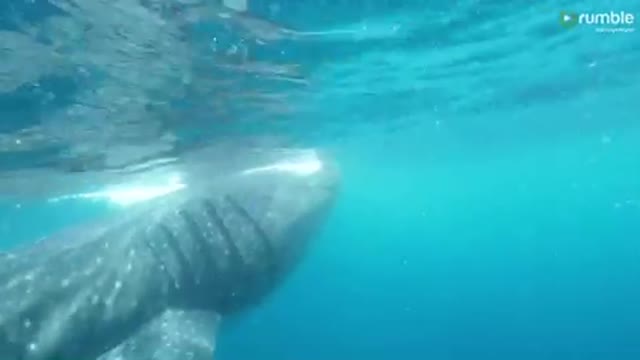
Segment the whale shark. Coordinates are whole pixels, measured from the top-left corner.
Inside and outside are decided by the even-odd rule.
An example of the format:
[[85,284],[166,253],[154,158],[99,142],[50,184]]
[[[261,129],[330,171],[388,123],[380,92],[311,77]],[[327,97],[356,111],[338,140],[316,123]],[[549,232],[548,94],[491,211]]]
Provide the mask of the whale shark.
[[329,156],[313,149],[297,150],[270,151],[259,160],[243,161],[241,157],[228,154],[234,165],[216,167],[212,161],[208,173],[199,172],[185,180],[186,185],[170,193],[129,206],[108,216],[64,230],[40,240],[0,254],[0,360],[213,360],[221,321],[227,316],[259,304],[299,263],[312,238],[327,217],[338,192],[339,174],[336,166]]

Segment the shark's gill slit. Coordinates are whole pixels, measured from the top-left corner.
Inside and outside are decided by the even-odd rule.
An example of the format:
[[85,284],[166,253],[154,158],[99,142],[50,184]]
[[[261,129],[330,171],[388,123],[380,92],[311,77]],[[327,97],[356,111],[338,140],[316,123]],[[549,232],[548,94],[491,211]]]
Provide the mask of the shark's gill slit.
[[175,285],[179,288],[181,285],[180,280],[184,281],[186,286],[192,285],[195,279],[195,275],[193,270],[187,258],[182,250],[179,245],[179,241],[169,228],[163,224],[159,224],[158,227],[159,231],[164,234],[167,244],[172,252],[175,256],[179,266],[178,267],[182,272],[182,278],[178,277],[178,281]]
[[216,209],[214,204],[210,201],[204,200],[203,205],[208,214],[213,220],[216,224],[218,228],[229,253],[230,260],[230,264],[234,270],[239,270],[244,266],[244,261],[237,246],[233,241],[230,231],[218,213]]
[[167,274],[171,280],[175,283],[177,282],[177,276],[171,273],[168,268],[166,262],[162,260],[162,258],[158,251],[158,249],[154,246],[152,241],[148,235],[144,239],[144,244],[149,250],[151,255],[154,259],[157,264],[165,274]]
[[215,265],[215,260],[210,250],[211,246],[207,240],[205,233],[205,229],[198,224],[191,214],[185,211],[181,211],[180,215],[183,219],[192,237],[199,247],[198,251],[205,259],[205,263],[209,265]]
[[275,260],[275,255],[272,243],[265,231],[261,227],[257,220],[252,217],[247,210],[240,205],[233,197],[227,195],[225,198],[226,202],[242,217],[249,223],[258,237],[262,244],[264,249],[267,262],[267,268],[269,280],[273,280],[277,271]]
[[[233,241],[230,231],[218,213],[214,204],[209,200],[204,200],[203,203],[204,208],[208,215],[215,223],[225,244],[225,248],[228,252],[228,261],[229,271],[243,278],[244,266],[245,264],[239,249]],[[231,302],[236,295],[237,288],[231,283],[227,283],[226,286],[227,290],[226,292],[230,297],[221,300],[223,307],[227,302]]]

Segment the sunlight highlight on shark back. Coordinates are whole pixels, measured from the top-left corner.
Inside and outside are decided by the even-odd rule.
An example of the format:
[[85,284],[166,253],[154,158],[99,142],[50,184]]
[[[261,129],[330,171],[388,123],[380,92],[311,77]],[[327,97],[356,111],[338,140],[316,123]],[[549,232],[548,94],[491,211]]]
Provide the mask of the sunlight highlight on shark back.
[[166,179],[166,182],[158,184],[138,185],[124,185],[109,187],[99,191],[75,194],[62,196],[50,199],[49,201],[54,202],[71,199],[82,199],[105,200],[111,203],[122,206],[127,206],[163,196],[185,189],[187,186],[182,180],[179,175],[172,175]]

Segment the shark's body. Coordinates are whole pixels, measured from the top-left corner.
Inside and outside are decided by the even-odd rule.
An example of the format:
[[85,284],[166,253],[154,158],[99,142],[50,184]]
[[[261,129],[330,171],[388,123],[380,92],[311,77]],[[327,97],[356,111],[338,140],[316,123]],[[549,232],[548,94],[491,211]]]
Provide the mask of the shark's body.
[[296,159],[290,162],[291,152],[280,161],[211,178],[185,189],[131,208],[122,214],[106,221],[63,232],[22,250],[0,255],[0,360],[161,360],[178,359],[209,360],[213,357],[216,330],[221,317],[259,301],[298,260],[308,238],[322,219],[335,194],[337,180],[335,172],[328,163],[312,153],[294,153]]

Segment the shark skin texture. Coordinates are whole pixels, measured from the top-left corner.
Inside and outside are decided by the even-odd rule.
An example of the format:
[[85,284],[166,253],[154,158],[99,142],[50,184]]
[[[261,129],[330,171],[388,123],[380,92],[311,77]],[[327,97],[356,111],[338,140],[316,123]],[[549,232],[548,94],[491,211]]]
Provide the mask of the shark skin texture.
[[167,360],[172,359],[209,360],[214,358],[216,336],[221,319],[225,316],[259,304],[300,261],[310,240],[327,217],[338,192],[339,176],[334,162],[314,150],[289,150],[264,157],[265,161],[248,161],[249,167],[242,167],[242,157],[235,156],[233,170],[215,174],[215,162],[211,167],[211,174],[194,176],[185,188],[129,207],[109,217],[60,232],[42,240],[0,255],[0,360]]

